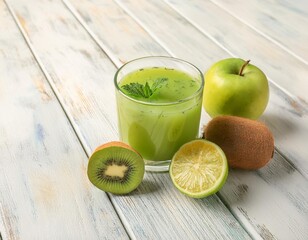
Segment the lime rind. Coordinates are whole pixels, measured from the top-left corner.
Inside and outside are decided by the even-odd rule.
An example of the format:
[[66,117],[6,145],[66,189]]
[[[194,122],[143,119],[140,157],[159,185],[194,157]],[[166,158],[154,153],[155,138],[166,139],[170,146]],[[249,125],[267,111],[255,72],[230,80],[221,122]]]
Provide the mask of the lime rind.
[[[181,192],[186,195],[195,198],[203,198],[211,195],[214,194],[220,190],[226,181],[226,180],[228,176],[228,166],[227,159],[222,149],[217,145],[216,144],[206,140],[194,140],[192,141],[187,143],[182,146],[181,147],[174,155],[169,168],[169,171],[171,179],[176,188]],[[175,174],[176,170],[175,171],[174,167],[178,167],[180,166],[176,166],[176,163],[178,155],[185,151],[185,148],[189,148],[189,145],[193,145],[194,144],[204,144],[204,146],[212,146],[222,161],[221,166],[220,164],[221,171],[218,178],[215,179],[215,183],[211,186],[202,191],[198,191],[196,192],[187,190],[187,188],[185,188],[179,184],[176,178]],[[208,161],[208,159],[204,157],[203,161]],[[188,162],[185,163],[189,165],[189,155],[188,157]],[[200,152],[196,153],[200,154]]]

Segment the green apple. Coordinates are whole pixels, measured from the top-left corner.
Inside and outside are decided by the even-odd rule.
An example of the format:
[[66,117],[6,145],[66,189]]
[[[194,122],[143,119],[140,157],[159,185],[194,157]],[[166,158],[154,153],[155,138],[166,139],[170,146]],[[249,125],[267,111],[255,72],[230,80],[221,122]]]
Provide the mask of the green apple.
[[243,117],[253,119],[259,118],[264,111],[268,103],[269,97],[269,90],[268,81],[264,73],[256,66],[249,64],[249,62],[238,58],[229,58],[219,61],[211,66],[205,75],[205,82],[203,100],[203,105],[207,113],[212,117],[220,115],[230,115]]

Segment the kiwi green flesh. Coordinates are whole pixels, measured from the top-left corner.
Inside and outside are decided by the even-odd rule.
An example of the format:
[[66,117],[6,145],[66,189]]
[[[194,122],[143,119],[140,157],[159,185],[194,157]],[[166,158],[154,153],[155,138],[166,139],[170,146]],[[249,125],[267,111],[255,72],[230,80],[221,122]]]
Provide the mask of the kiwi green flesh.
[[125,194],[130,192],[137,188],[141,182],[143,178],[145,169],[143,160],[141,156],[137,153],[132,150],[122,147],[116,146],[112,146],[97,151],[91,156],[88,165],[88,176],[91,183],[101,190],[115,194]]

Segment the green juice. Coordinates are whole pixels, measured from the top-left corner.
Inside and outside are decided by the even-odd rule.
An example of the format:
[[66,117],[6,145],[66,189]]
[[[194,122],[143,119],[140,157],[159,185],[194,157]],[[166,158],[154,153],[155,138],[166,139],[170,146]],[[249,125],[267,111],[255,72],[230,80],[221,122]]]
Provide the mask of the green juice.
[[[117,99],[120,139],[135,148],[142,156],[145,160],[157,161],[170,160],[176,151],[185,143],[194,139],[198,136],[202,101],[202,82],[198,79],[182,71],[169,68],[157,67],[150,67],[133,71],[124,76],[118,83],[120,91],[117,91]],[[155,81],[161,78],[166,79],[160,87],[148,98],[133,96],[123,89],[123,86],[132,83],[139,83],[145,85],[146,81],[150,87]]]

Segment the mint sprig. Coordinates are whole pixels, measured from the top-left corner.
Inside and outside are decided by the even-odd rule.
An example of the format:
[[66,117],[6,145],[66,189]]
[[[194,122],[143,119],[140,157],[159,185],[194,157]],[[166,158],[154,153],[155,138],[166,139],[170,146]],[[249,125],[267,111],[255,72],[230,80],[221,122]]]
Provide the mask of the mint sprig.
[[163,86],[164,82],[168,81],[167,80],[167,78],[159,78],[155,80],[151,87],[149,85],[147,81],[145,84],[145,85],[138,83],[132,83],[121,86],[127,93],[135,97],[139,97],[148,98],[153,95],[155,91]]

